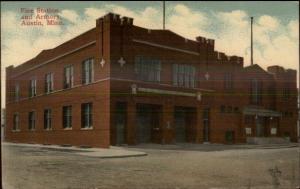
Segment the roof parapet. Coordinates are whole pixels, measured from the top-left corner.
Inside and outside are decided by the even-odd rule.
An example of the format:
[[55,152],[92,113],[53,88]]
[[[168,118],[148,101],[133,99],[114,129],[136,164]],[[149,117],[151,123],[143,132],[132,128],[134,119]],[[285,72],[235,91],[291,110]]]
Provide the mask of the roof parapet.
[[197,36],[199,37],[196,37],[196,40],[200,45],[201,46],[206,48],[210,51],[214,51],[215,40],[213,39],[209,39],[201,36]]
[[111,13],[109,13],[97,19],[96,23],[97,27],[102,21],[107,22],[118,25],[133,25],[133,18],[127,17],[125,16],[121,18],[119,14]]

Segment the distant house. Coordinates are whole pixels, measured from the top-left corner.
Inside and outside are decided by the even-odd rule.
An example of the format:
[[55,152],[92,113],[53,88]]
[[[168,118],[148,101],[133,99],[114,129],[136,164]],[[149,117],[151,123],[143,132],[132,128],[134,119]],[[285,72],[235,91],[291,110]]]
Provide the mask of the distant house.
[[288,137],[293,141],[297,141],[297,102],[296,71],[278,66],[269,66],[266,71],[256,64],[245,67],[243,57],[231,56],[215,50],[215,40],[199,37],[194,40],[189,40],[169,30],[153,30],[133,25],[133,19],[110,13],[96,20],[96,27],[52,49],[44,50],[34,58],[16,67],[10,66],[6,69],[7,85],[6,102],[7,118],[6,141],[55,144],[87,145],[99,147],[109,147],[110,145],[148,143],[160,143],[164,144],[180,142],[199,143],[207,142],[216,143],[245,143],[248,137]]
[[5,109],[1,109],[1,141],[3,141],[5,136]]

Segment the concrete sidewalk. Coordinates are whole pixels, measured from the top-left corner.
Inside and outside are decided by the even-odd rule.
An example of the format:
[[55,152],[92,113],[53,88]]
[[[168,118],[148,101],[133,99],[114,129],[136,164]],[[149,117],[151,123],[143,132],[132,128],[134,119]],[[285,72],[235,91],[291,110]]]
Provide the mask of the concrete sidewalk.
[[139,151],[133,150],[128,150],[127,148],[121,147],[115,147],[111,146],[110,148],[85,148],[75,147],[73,146],[67,147],[55,145],[50,145],[34,144],[16,143],[2,142],[1,146],[2,145],[7,145],[25,147],[30,147],[43,149],[48,150],[53,150],[70,153],[74,153],[80,155],[92,157],[105,158],[119,158],[132,157],[145,156],[148,154],[147,153]]

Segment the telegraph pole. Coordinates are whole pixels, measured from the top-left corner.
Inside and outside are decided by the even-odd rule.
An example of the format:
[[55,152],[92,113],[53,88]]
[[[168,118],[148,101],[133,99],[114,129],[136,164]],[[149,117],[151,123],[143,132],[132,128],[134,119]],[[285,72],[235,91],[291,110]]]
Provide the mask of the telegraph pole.
[[165,1],[163,1],[163,30],[165,30]]
[[251,17],[251,65],[253,65],[253,17]]

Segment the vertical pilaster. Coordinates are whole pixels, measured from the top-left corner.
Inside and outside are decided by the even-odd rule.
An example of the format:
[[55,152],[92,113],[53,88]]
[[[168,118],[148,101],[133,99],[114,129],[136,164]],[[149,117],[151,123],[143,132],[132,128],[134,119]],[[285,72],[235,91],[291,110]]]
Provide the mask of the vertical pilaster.
[[162,134],[161,143],[164,144],[169,144],[174,142],[175,138],[174,129],[175,131],[174,124],[174,108],[172,103],[168,100],[163,104],[162,111],[162,121],[160,126],[161,128]]
[[126,127],[127,125],[126,132],[126,139],[128,144],[135,144],[137,143],[136,138],[136,104],[133,99],[131,99],[128,101],[127,110],[127,122]]
[[203,114],[202,110],[202,106],[198,105],[197,107],[196,116],[196,136],[195,140],[197,140],[194,142],[198,143],[202,143],[203,141],[203,118],[202,114]]

